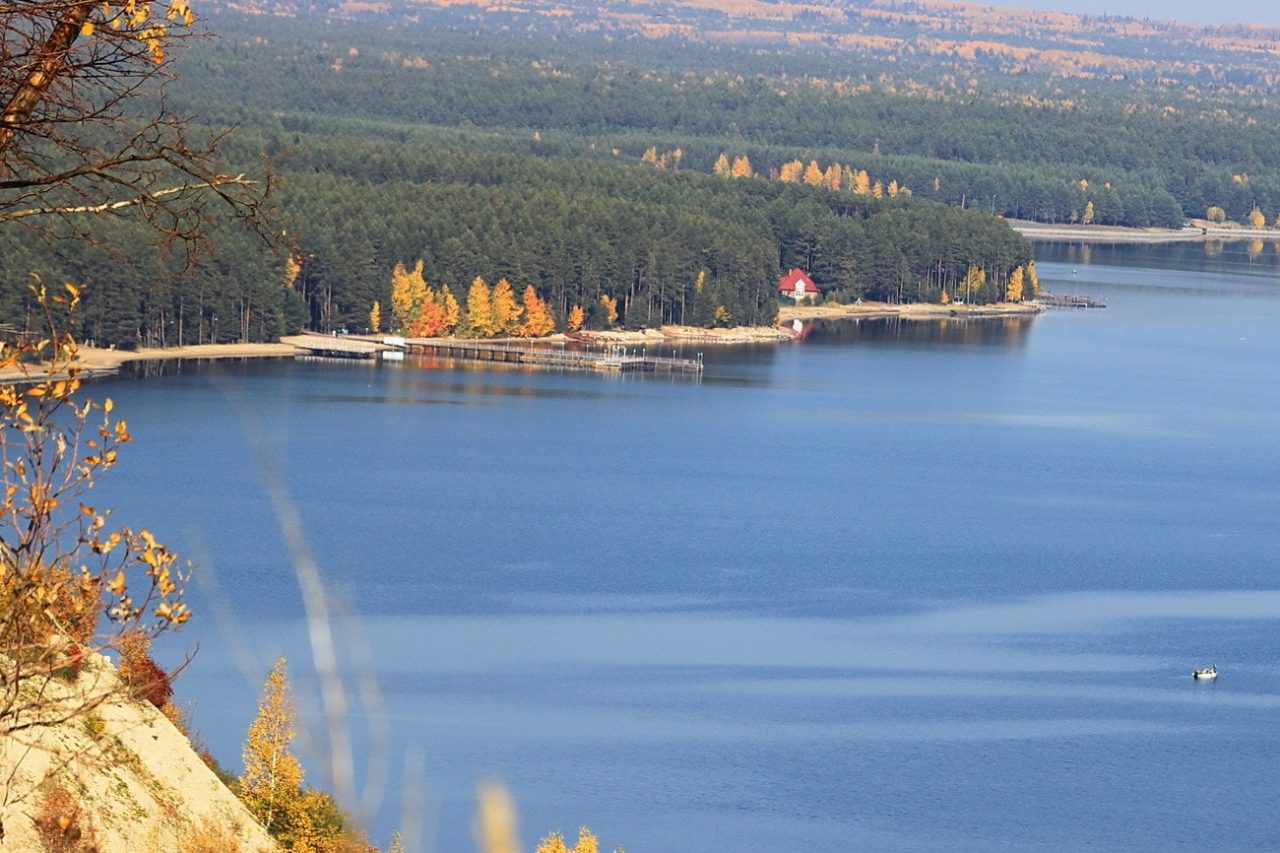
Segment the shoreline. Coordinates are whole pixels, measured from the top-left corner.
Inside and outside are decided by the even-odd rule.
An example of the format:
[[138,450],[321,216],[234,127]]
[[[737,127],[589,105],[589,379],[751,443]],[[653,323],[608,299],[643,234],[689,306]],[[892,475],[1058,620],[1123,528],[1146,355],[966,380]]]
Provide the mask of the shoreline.
[[[829,304],[808,306],[784,305],[779,308],[779,325],[710,328],[670,325],[654,329],[581,331],[569,335],[559,333],[536,339],[494,339],[537,343],[562,344],[576,342],[598,345],[618,344],[653,345],[671,344],[738,345],[785,342],[794,338],[794,333],[785,327],[799,320],[878,319],[897,317],[910,320],[953,319],[985,319],[1034,315],[1046,310],[1036,303],[998,303],[991,305],[944,305],[925,303],[896,304],[868,302],[855,305]],[[74,364],[85,379],[112,375],[126,364],[172,360],[213,360],[286,358],[309,354],[313,351],[301,343],[319,335],[306,333],[282,338],[279,342],[206,344],[132,350],[122,350],[80,346]],[[15,368],[0,370],[0,384],[27,384],[45,379],[44,367],[32,364],[29,369]],[[368,335],[350,336],[355,340],[370,339]]]
[[[283,340],[277,343],[242,343],[187,345],[181,347],[145,348],[129,351],[82,346],[77,349],[74,365],[79,368],[81,378],[93,378],[116,373],[123,365],[135,362],[173,360],[212,360],[289,357],[306,353],[303,349]],[[45,377],[44,368],[39,365],[31,365],[30,371],[15,367],[0,371],[0,383],[24,383],[41,381]]]
[[1158,244],[1184,242],[1206,242],[1212,240],[1280,240],[1280,229],[1262,228],[1231,224],[1218,224],[1203,220],[1190,220],[1190,224],[1180,229],[1140,228],[1121,226],[1047,224],[1009,218],[1008,225],[1030,241],[1087,243],[1098,244]]
[[969,319],[987,319],[1013,317],[1035,316],[1045,311],[1045,307],[1036,302],[1018,303],[996,303],[984,305],[966,305],[926,303],[910,303],[898,304],[874,302],[865,302],[860,304],[850,305],[836,304],[783,306],[779,312],[779,323],[789,323],[795,321],[827,319],[872,319],[897,318],[908,320]]

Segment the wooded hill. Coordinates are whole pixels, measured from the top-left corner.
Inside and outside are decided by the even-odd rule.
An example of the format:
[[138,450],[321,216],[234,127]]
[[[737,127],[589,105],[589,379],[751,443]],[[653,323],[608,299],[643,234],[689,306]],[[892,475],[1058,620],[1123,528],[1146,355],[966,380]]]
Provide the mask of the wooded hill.
[[[260,7],[282,18],[225,11],[207,21],[222,36],[181,56],[168,103],[209,123],[240,125],[225,154],[227,173],[260,170],[264,155],[283,182],[276,193],[282,245],[270,249],[256,236],[224,229],[214,237],[221,251],[186,264],[135,250],[145,230],[121,216],[98,242],[29,240],[11,229],[0,249],[0,316],[22,318],[30,272],[87,283],[81,333],[97,342],[128,345],[270,338],[299,327],[364,329],[374,300],[388,306],[391,270],[422,259],[426,281],[461,295],[474,277],[534,286],[562,325],[571,307],[616,298],[622,324],[766,322],[774,315],[778,272],[799,265],[838,298],[937,299],[980,268],[987,274],[978,301],[1000,298],[1009,274],[1029,258],[1027,245],[989,214],[1052,222],[1174,226],[1217,207],[1229,219],[1272,221],[1280,212],[1280,150],[1274,76],[1265,71],[1276,34],[1246,29],[1216,30],[1050,15],[1015,20],[988,8],[869,2],[844,8],[707,2],[648,8],[386,4],[305,13],[278,3]],[[796,162],[847,178],[815,187],[781,180]],[[713,174],[720,159],[750,162],[749,179]],[[726,35],[741,20],[761,24],[748,46]],[[952,46],[931,49],[948,32]],[[848,175],[868,177],[861,191]]]

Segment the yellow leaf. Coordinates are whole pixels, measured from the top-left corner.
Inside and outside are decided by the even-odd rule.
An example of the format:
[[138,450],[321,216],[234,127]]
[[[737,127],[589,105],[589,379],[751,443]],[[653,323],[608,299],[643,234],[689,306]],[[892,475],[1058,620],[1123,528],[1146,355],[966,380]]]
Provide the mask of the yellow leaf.
[[[82,38],[86,38],[92,35],[94,31],[94,23],[87,21],[81,26],[80,35]],[[67,286],[70,290],[70,285]]]
[[112,593],[118,596],[122,594],[125,587],[125,575],[123,571],[119,571],[114,578],[108,582],[108,586]]

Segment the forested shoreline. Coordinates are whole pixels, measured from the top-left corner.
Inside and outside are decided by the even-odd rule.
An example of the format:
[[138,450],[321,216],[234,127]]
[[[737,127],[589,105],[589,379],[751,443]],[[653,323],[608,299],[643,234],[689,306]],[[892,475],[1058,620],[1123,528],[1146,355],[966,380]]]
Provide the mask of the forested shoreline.
[[125,347],[269,340],[307,326],[324,331],[369,329],[373,304],[390,307],[393,269],[422,260],[424,284],[461,298],[472,281],[507,281],[517,295],[531,285],[561,331],[577,306],[587,328],[610,324],[601,298],[617,306],[616,324],[635,329],[673,323],[703,326],[771,323],[777,309],[777,275],[794,266],[808,271],[830,299],[908,302],[963,297],[979,304],[1006,298],[1011,276],[1031,259],[1028,244],[998,219],[1176,227],[1191,215],[1269,222],[1280,212],[1280,148],[1267,121],[1214,123],[1215,110],[1186,101],[1173,106],[1124,83],[1089,82],[1086,103],[1050,95],[1052,79],[1025,75],[996,79],[975,59],[975,81],[954,81],[955,64],[857,59],[844,68],[824,51],[711,47],[673,39],[623,43],[562,31],[505,31],[438,9],[416,24],[215,14],[210,22],[221,38],[194,46],[174,65],[180,77],[167,97],[174,108],[212,125],[239,125],[222,150],[226,171],[275,174],[274,241],[234,225],[213,229],[209,250],[188,256],[145,251],[150,229],[127,214],[107,219],[95,242],[60,239],[78,234],[74,221],[40,241],[11,230],[0,238],[0,316],[20,327],[31,320],[30,275],[85,284],[79,333],[97,344]]

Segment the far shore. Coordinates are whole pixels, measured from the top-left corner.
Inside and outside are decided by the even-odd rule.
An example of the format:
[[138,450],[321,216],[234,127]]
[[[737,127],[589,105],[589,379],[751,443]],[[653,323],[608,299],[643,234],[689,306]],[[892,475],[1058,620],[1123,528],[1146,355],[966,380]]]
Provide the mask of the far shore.
[[1251,227],[1232,223],[1214,223],[1207,220],[1190,220],[1189,224],[1179,229],[1069,224],[1047,224],[1011,219],[1007,223],[1030,241],[1047,241],[1104,244],[1154,244],[1184,242],[1203,242],[1211,240],[1280,240],[1280,229]]

